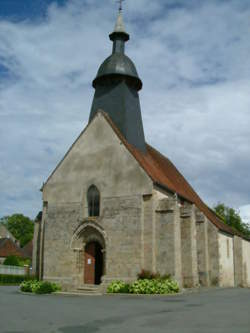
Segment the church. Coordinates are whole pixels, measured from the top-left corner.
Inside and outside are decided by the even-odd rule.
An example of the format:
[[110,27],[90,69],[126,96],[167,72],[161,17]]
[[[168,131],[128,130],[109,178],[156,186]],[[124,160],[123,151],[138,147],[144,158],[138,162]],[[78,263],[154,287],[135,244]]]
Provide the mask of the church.
[[95,91],[88,123],[42,187],[43,207],[41,220],[36,222],[33,258],[33,269],[40,279],[60,283],[64,290],[77,290],[91,285],[101,292],[105,292],[107,285],[113,280],[134,281],[142,270],[167,274],[178,281],[179,285],[186,288],[202,286],[250,286],[250,242],[221,221],[219,217],[206,205],[170,160],[146,142],[141,113],[139,94],[143,84],[131,59],[125,55],[125,43],[129,41],[130,37],[125,28],[121,10],[119,12],[114,31],[108,36],[113,44],[112,54],[101,65],[93,82]]

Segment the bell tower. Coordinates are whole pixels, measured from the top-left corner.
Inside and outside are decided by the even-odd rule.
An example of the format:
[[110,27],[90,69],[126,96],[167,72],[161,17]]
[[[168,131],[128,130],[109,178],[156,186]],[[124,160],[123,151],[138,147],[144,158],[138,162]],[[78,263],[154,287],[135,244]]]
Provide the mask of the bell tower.
[[107,113],[117,127],[129,143],[141,151],[146,153],[146,149],[139,97],[138,91],[142,89],[142,82],[138,75],[135,65],[129,57],[125,55],[125,44],[130,38],[129,34],[125,31],[121,8],[120,9],[114,31],[108,36],[113,43],[113,48],[112,53],[102,64],[99,69],[96,77],[93,82],[93,87],[95,88],[95,92],[90,114],[89,123],[100,109]]

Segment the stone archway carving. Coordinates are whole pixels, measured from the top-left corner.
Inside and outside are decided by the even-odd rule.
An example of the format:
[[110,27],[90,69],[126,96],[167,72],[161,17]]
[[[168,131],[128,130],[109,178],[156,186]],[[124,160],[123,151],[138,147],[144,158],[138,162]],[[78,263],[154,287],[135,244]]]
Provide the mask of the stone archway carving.
[[106,272],[106,253],[107,237],[105,232],[101,226],[97,222],[90,219],[85,219],[76,229],[72,237],[70,245],[70,249],[74,251],[76,256],[76,270],[78,278],[78,285],[82,285],[83,278],[85,278],[85,269],[84,267],[86,246],[91,243],[97,243],[100,245],[102,256],[102,276],[104,276]]
[[87,220],[82,222],[77,228],[75,231],[71,240],[70,248],[73,250],[78,251],[82,251],[84,248],[85,244],[89,242],[94,241],[99,242],[102,247],[105,251],[106,246],[107,238],[106,234],[102,227],[98,225],[95,221],[91,221],[87,219]]

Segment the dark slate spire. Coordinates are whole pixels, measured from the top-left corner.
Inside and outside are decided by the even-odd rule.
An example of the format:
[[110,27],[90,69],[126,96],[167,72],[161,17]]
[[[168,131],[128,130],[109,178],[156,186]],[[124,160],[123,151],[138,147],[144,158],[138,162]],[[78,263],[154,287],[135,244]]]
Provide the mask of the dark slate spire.
[[120,9],[114,31],[109,36],[111,41],[113,41],[113,48],[112,55],[105,60],[99,69],[96,77],[93,82],[93,86],[95,89],[95,93],[92,105],[89,121],[91,121],[99,109],[101,109],[107,113],[129,143],[133,145],[140,150],[144,152],[146,151],[145,141],[141,113],[138,91],[142,88],[142,82],[139,77],[135,66],[129,57],[125,56],[125,44],[129,39],[129,34],[126,32],[121,11]]

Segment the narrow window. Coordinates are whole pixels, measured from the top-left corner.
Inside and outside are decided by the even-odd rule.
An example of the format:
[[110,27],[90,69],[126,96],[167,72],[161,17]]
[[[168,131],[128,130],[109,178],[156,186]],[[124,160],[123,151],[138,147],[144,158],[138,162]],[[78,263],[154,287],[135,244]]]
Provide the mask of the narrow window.
[[95,185],[91,185],[88,190],[87,196],[88,202],[88,209],[89,215],[90,217],[99,216],[100,210],[100,195],[99,191]]

